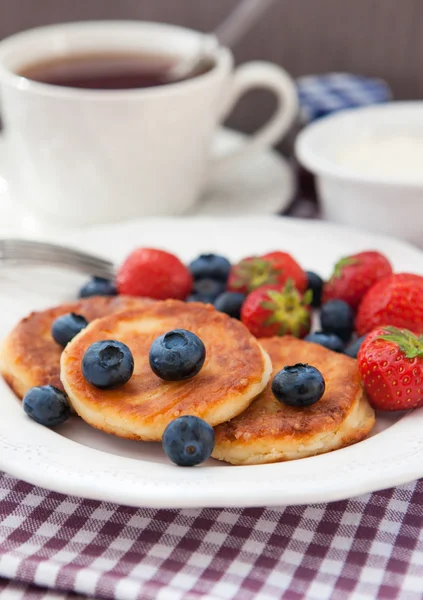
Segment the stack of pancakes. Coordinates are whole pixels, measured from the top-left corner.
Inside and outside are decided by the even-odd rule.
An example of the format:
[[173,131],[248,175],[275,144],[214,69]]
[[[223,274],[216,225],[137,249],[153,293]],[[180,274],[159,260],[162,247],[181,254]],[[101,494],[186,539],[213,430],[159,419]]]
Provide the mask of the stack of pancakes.
[[[365,395],[354,359],[333,352],[321,346],[295,339],[289,336],[256,340],[241,323],[207,305],[170,300],[160,301],[119,296],[115,297],[94,297],[31,314],[17,325],[4,342],[0,354],[0,371],[10,386],[21,399],[31,387],[50,384],[66,392],[75,411],[89,424],[108,433],[129,439],[160,441],[167,424],[181,415],[196,415],[215,427],[216,441],[213,457],[234,464],[259,464],[302,458],[337,449],[362,440],[374,426],[374,413]],[[166,332],[177,328],[191,331],[200,337],[206,348],[206,361],[200,373],[190,380],[175,382],[163,381],[154,374],[149,365],[149,349],[154,339]],[[82,374],[81,363],[86,349],[94,342],[107,339],[119,340],[131,348],[135,364],[134,374],[127,384],[113,390],[100,390],[88,383]],[[292,408],[277,401],[270,390],[273,377],[284,366],[307,362],[319,369],[325,378],[326,390],[320,401],[307,408]],[[90,324],[62,350],[51,337],[51,326],[56,317],[71,312],[85,316]]]

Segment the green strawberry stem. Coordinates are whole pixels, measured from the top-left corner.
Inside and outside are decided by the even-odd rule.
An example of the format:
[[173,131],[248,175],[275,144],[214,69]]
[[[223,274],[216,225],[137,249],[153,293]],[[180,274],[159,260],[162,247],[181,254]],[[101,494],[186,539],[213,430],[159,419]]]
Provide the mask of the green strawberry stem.
[[303,305],[307,305],[307,306],[311,304],[313,299],[313,290],[311,289],[309,289],[304,293],[303,298]]
[[379,336],[379,339],[391,342],[397,345],[406,358],[414,358],[416,357],[423,358],[423,335],[417,336],[408,330],[404,329],[400,329],[390,326],[384,328],[385,334]]
[[341,277],[344,267],[355,264],[359,262],[358,259],[350,257],[343,257],[345,258],[341,258],[335,265],[334,270],[333,276],[332,274],[331,280]]
[[271,316],[265,321],[265,326],[276,324],[280,325],[278,335],[290,334],[299,337],[303,331],[308,329],[310,325],[310,313],[309,309],[310,299],[310,294],[304,294],[303,298],[294,285],[292,279],[288,279],[283,289],[279,290],[268,290],[267,293],[268,300],[261,303],[262,307],[271,312]]
[[277,284],[278,280],[278,276],[282,275],[282,270],[275,267],[274,264],[270,261],[258,257],[250,260],[241,261],[236,268],[236,278],[233,284],[233,288],[240,288],[246,285],[249,293],[258,288],[266,284]]

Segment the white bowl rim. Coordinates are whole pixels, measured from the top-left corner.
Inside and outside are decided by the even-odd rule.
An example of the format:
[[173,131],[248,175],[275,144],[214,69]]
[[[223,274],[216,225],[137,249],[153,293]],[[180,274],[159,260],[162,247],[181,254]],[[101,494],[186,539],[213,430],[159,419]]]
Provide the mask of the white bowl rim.
[[410,181],[390,175],[382,176],[360,173],[352,169],[348,169],[337,163],[316,153],[313,147],[315,138],[322,135],[322,131],[327,130],[330,136],[333,131],[342,132],[343,127],[352,120],[357,120],[370,114],[388,114],[392,112],[405,112],[420,111],[423,126],[423,101],[413,100],[411,101],[398,101],[344,110],[322,118],[317,121],[306,126],[298,135],[295,144],[295,153],[298,160],[302,165],[316,175],[329,177],[368,185],[383,186],[391,186],[395,185],[402,188],[423,189],[423,181]]

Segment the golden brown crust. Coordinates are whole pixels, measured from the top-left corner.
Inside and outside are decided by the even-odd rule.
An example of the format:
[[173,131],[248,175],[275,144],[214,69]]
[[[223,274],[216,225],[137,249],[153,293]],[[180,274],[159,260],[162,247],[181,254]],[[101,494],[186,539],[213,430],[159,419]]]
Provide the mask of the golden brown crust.
[[[270,365],[259,344],[242,324],[217,311],[212,307],[197,303],[186,304],[175,299],[156,303],[142,311],[131,310],[96,321],[74,338],[64,351],[61,365],[62,381],[76,411],[89,423],[103,430],[124,437],[154,440],[160,440],[165,427],[172,419],[185,414],[197,415],[214,425],[222,422],[240,413],[265,386],[270,375]],[[201,372],[190,380],[178,382],[165,382],[154,374],[149,365],[149,350],[154,339],[160,335],[175,328],[186,329],[195,333],[201,338],[206,348],[206,360]],[[134,373],[130,381],[120,388],[108,391],[99,390],[86,381],[81,371],[81,362],[86,349],[94,342],[103,339],[116,339],[125,343],[132,351],[135,363]]]
[[288,336],[280,338],[263,339],[259,341],[272,359],[273,369],[272,377],[285,366],[300,363],[308,363],[319,369],[324,376],[326,385],[325,394],[319,402],[307,408],[298,408],[290,407],[276,400],[271,391],[271,382],[245,412],[228,422],[216,427],[216,444],[213,457],[237,464],[254,464],[260,462],[272,462],[311,455],[341,447],[357,442],[367,435],[374,423],[374,414],[364,394],[355,360],[344,355],[333,352],[319,345],[305,342]]
[[331,430],[343,421],[351,408],[351,402],[361,390],[361,384],[355,361],[347,356],[328,351],[320,345],[307,343],[289,336],[281,338],[271,338],[260,342],[271,358],[273,366],[273,376],[285,366],[300,363],[307,363],[319,369],[324,375],[326,385],[324,397],[320,401],[306,409],[291,407],[281,403],[275,398],[269,385],[260,396],[243,415],[218,429],[222,439],[237,439],[245,435],[253,437],[272,436],[289,436],[302,437],[312,435],[317,431]]
[[70,312],[83,315],[88,321],[126,309],[145,306],[154,302],[148,299],[125,296],[96,296],[65,304],[42,311],[34,312],[19,322],[5,340],[0,351],[0,371],[6,381],[21,399],[30,387],[50,384],[63,389],[60,377],[60,360],[62,349],[53,339],[51,335],[51,327],[54,320],[58,317]]

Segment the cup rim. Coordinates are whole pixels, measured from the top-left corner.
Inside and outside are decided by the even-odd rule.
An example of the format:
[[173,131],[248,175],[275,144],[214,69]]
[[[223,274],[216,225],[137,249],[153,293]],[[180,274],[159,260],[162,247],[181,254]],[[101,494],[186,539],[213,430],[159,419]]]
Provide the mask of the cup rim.
[[169,30],[187,35],[203,37],[212,35],[192,29],[176,25],[151,21],[137,20],[93,20],[89,21],[60,23],[32,28],[19,32],[7,37],[0,41],[0,84],[5,84],[25,92],[49,97],[106,100],[116,100],[123,96],[126,100],[137,99],[141,96],[162,96],[171,93],[183,93],[197,88],[213,80],[225,69],[230,70],[233,66],[233,57],[229,48],[218,45],[215,64],[207,72],[188,79],[148,88],[117,89],[113,90],[99,89],[76,88],[61,86],[34,81],[21,76],[3,63],[6,54],[13,52],[13,48],[23,40],[56,32],[64,32],[76,30],[107,29],[117,27],[121,29],[128,28],[134,30],[139,27],[154,28],[157,32]]

